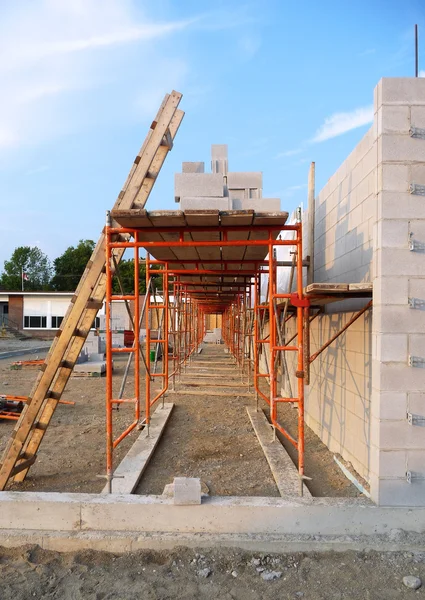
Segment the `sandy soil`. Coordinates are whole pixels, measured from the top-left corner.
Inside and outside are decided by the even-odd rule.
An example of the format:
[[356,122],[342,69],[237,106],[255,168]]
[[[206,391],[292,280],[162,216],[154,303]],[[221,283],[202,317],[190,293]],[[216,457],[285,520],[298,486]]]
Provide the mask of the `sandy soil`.
[[170,599],[274,600],[278,599],[327,600],[401,600],[425,597],[425,586],[416,591],[404,587],[403,577],[407,575],[419,576],[425,582],[425,554],[368,552],[271,554],[267,555],[256,554],[229,549],[199,550],[180,548],[165,552],[136,552],[118,556],[90,551],[66,554],[44,551],[37,547],[27,547],[12,550],[0,549],[0,596],[2,600],[40,599],[81,600],[165,600]]
[[[199,396],[169,394],[167,401],[175,402],[176,406],[153,458],[139,487],[138,493],[162,493],[165,485],[171,482],[174,476],[199,476],[204,484],[204,490],[213,495],[277,496],[278,492],[268,466],[246,414],[245,405],[255,402],[253,397],[238,396],[233,388],[210,387],[199,390]],[[20,490],[60,491],[98,493],[104,487],[104,481],[98,477],[105,473],[105,441],[104,378],[71,378],[62,399],[76,401],[75,406],[59,405],[40,448],[37,460],[23,483],[13,484],[11,489]],[[356,488],[348,481],[335,464],[331,453],[307,427],[307,475],[314,477],[309,486],[314,496],[349,496],[358,495]],[[38,372],[33,369],[11,370],[10,364],[15,358],[0,360],[0,394],[28,395]],[[126,406],[114,413],[116,431],[121,432],[132,421],[131,408]],[[115,451],[115,466],[120,461],[136,438],[138,432],[133,432]],[[12,422],[0,420],[0,453],[4,447],[14,426]],[[124,367],[125,358],[117,357],[115,386],[119,386]],[[219,374],[215,382],[232,382],[234,373]],[[225,359],[222,347],[207,347],[203,356],[220,351],[221,360]],[[207,395],[209,390],[226,392],[224,396]],[[295,409],[289,409],[288,422],[295,417]],[[34,359],[33,354],[18,359]],[[132,386],[132,377],[127,384]]]

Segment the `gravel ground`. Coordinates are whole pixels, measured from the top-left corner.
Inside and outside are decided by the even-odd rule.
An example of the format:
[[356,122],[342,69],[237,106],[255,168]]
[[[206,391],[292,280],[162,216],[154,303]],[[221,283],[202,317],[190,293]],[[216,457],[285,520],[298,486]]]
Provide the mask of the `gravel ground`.
[[[278,492],[270,470],[248,418],[245,406],[253,403],[254,399],[235,395],[231,388],[223,388],[224,396],[208,395],[208,391],[199,391],[199,395],[169,395],[167,402],[175,402],[175,407],[155,453],[136,492],[144,494],[161,494],[166,484],[171,483],[176,475],[200,477],[204,484],[203,490],[211,495],[250,496],[277,496]],[[24,482],[12,484],[11,489],[18,491],[53,491],[99,493],[105,484],[98,476],[105,472],[105,378],[70,378],[62,399],[75,401],[75,406],[58,405],[38,454],[38,458]],[[307,427],[306,473],[314,479],[308,486],[314,496],[356,496],[360,493],[344,476],[333,461],[333,455],[313,432]],[[36,358],[35,354],[0,360],[0,394],[28,395],[39,372],[36,368],[9,369],[12,361]],[[114,411],[114,425],[116,434],[124,430],[132,420],[132,407],[124,406],[118,411]],[[116,467],[136,439],[138,432],[134,431],[116,449],[114,463]],[[0,454],[6,445],[15,422],[0,420]],[[125,363],[125,357],[116,356],[114,386],[118,390]],[[127,393],[132,394],[133,377],[129,377]],[[200,356],[216,352],[217,348],[208,348]],[[295,412],[292,408],[287,421],[293,420]],[[229,373],[226,378],[217,378],[217,383],[231,378]]]
[[0,600],[41,599],[80,600],[166,600],[170,599],[241,600],[275,600],[279,599],[306,600],[401,600],[425,598],[425,586],[416,590],[406,587],[402,578],[409,576],[425,581],[425,553],[343,552],[272,554],[265,555],[224,548],[209,550],[198,550],[183,548],[160,552],[142,551],[120,555],[89,551],[62,554],[42,550],[36,546],[9,550],[0,548]]
[[[33,348],[44,347],[47,351],[51,345],[51,341],[48,341],[36,339],[21,340],[12,338],[0,338],[0,353],[4,352],[20,350],[24,351],[26,350],[30,350]],[[15,359],[18,360],[22,358],[20,357]]]

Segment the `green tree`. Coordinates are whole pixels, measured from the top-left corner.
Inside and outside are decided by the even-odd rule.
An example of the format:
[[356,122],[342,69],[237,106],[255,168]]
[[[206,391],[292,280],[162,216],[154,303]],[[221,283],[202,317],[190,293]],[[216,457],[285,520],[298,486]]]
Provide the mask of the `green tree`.
[[[127,260],[121,260],[119,264],[119,273],[124,293],[127,294],[132,294],[134,291],[134,261],[132,258]],[[145,263],[141,262],[139,266],[139,293],[144,294],[146,290],[146,270]],[[114,294],[121,294],[121,286],[120,288],[118,277],[115,275],[113,279],[112,289]]]
[[63,254],[54,260],[54,275],[51,281],[52,288],[57,291],[74,291],[76,288],[90,258],[96,244],[91,240],[80,240],[76,247],[72,246],[68,247]]
[[20,291],[22,288],[22,273],[24,273],[24,289],[31,291],[39,291],[48,290],[52,270],[49,258],[37,247],[22,246],[16,248],[11,256],[10,260],[4,262],[4,270],[0,279],[0,286],[6,290],[13,291]]

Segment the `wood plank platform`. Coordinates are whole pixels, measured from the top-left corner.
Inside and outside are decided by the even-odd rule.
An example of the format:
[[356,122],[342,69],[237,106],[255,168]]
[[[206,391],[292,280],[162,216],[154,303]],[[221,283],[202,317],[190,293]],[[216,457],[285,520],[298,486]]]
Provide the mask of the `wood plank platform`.
[[200,397],[203,395],[209,396],[228,397],[245,397],[254,398],[254,392],[233,392],[229,390],[222,392],[208,389],[206,390],[201,390],[168,390],[166,394],[191,395]]
[[[164,403],[164,406],[158,406],[151,418],[149,437],[147,434],[147,428],[143,429],[139,436],[124,458],[115,470],[114,475],[118,478],[114,478],[112,482],[112,494],[132,494],[137,486],[150,459],[155,450],[174,407],[174,403]],[[102,492],[103,494],[108,493],[108,488],[106,485]]]

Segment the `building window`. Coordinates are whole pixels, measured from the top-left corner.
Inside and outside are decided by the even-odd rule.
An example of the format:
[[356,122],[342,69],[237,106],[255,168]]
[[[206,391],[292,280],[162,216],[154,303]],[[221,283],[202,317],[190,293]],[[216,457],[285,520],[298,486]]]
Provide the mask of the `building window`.
[[100,327],[100,317],[96,316],[93,322],[91,329],[99,329]]
[[52,316],[51,319],[51,327],[53,328],[57,328],[57,330],[60,326],[64,317],[62,316]]
[[47,317],[45,316],[25,316],[24,319],[24,327],[27,328],[47,328]]

